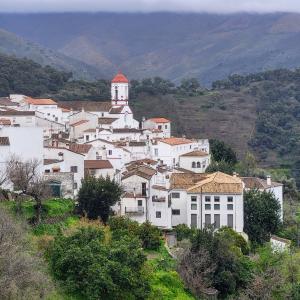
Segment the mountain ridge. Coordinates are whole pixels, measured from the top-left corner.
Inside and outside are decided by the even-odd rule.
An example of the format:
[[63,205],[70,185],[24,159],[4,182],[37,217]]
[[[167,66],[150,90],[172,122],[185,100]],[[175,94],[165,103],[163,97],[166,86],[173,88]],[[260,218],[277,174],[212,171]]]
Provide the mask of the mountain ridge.
[[209,85],[214,81],[235,73],[242,74],[253,73],[276,68],[292,68],[300,65],[300,26],[300,14],[285,13],[263,14],[233,14],[229,15],[178,13],[56,13],[40,14],[0,14],[0,27],[42,46],[93,67],[108,80],[119,68],[127,74],[129,78],[141,79],[147,77],[160,76],[178,82],[183,78],[196,77],[205,85]]

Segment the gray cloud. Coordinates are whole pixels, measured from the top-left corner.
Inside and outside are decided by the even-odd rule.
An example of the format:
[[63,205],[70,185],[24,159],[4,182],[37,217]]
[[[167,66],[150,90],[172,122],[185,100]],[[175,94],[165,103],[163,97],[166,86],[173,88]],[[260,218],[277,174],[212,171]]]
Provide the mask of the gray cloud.
[[98,11],[125,12],[152,12],[159,11],[182,12],[206,12],[223,13],[246,12],[257,12],[261,13],[274,12],[300,12],[300,0],[0,0],[0,12],[60,12],[64,11],[71,12],[87,11],[91,12]]

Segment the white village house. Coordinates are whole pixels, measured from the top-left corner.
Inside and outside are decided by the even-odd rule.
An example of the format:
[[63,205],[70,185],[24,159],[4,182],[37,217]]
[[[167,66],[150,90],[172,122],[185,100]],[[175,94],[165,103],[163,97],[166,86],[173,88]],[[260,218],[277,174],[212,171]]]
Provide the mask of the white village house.
[[8,157],[13,154],[20,155],[23,160],[34,158],[41,162],[41,171],[51,186],[55,197],[63,197],[76,198],[83,179],[87,176],[108,176],[122,185],[124,192],[119,203],[113,208],[118,215],[124,215],[139,222],[149,221],[160,228],[169,229],[180,224],[185,224],[191,227],[202,228],[208,224],[217,227],[228,226],[241,233],[244,227],[243,212],[243,194],[245,189],[256,188],[274,193],[282,208],[283,196],[282,184],[270,181],[272,179],[263,180],[256,178],[241,178],[220,173],[207,174],[206,170],[211,161],[209,139],[194,139],[172,136],[171,120],[158,116],[139,121],[135,119],[130,107],[129,90],[129,81],[120,71],[111,81],[111,99],[107,102],[70,101],[62,105],[51,99],[36,99],[23,95],[13,95],[0,101],[0,166],[3,170]]

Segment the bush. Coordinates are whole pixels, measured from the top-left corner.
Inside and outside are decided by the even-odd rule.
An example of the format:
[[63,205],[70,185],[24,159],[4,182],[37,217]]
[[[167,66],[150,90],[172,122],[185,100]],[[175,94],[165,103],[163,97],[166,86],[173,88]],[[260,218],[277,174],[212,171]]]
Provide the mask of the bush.
[[135,221],[133,221],[126,217],[111,217],[109,220],[109,224],[112,231],[112,235],[116,238],[124,235],[128,235],[133,237],[137,237],[141,240],[143,248],[149,250],[158,250],[161,244],[161,231],[157,227],[152,225],[148,221],[140,225]]
[[68,292],[86,299],[145,299],[149,292],[149,286],[148,279],[144,271],[144,265],[146,258],[142,251],[138,240],[126,235],[118,240],[105,238],[105,234],[102,228],[89,227],[81,228],[71,235],[67,236],[60,235],[56,237],[51,247],[49,247],[48,254],[51,269],[56,279],[60,280]]
[[176,236],[178,241],[182,241],[184,239],[189,239],[194,231],[191,229],[185,224],[180,224],[176,226],[175,229]]
[[145,249],[152,250],[156,250],[160,247],[161,243],[161,233],[159,229],[155,226],[151,225],[152,224],[148,221],[140,225],[138,235],[142,242],[143,248]]

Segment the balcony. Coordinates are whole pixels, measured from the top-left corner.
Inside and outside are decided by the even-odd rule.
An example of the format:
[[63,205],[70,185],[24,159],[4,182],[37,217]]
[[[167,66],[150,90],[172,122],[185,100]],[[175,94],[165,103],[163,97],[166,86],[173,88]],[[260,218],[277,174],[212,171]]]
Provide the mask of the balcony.
[[138,207],[125,207],[125,214],[136,215],[143,215],[144,213],[144,207],[140,206],[136,206]]
[[165,202],[166,201],[166,197],[162,197],[152,196],[152,202]]

